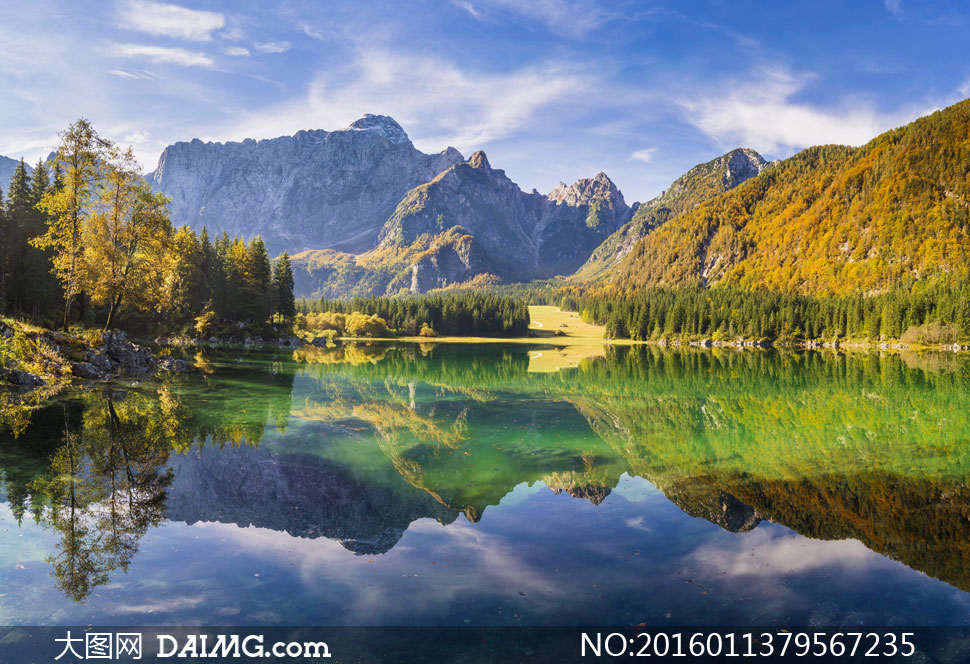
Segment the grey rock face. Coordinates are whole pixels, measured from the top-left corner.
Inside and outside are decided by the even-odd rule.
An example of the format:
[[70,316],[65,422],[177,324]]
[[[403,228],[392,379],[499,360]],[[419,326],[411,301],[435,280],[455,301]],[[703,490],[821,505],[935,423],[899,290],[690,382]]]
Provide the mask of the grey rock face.
[[749,148],[738,148],[719,158],[715,163],[726,159],[726,166],[723,181],[725,190],[731,189],[749,179],[758,175],[769,165],[760,154]]
[[263,236],[271,253],[328,248],[357,252],[373,247],[381,224],[393,213],[397,204],[410,189],[435,177],[439,173],[464,158],[452,147],[432,156],[416,150],[401,127],[390,117],[366,115],[345,129],[331,132],[321,130],[301,131],[294,135],[267,140],[220,143],[179,142],[164,149],[155,171],[147,176],[154,189],[174,198],[169,207],[174,224],[187,224],[198,231],[205,225],[212,234],[226,230],[230,235]]
[[624,202],[622,195],[605,174],[579,181],[569,186],[562,184],[547,195],[536,192],[525,193],[499,169],[492,169],[484,152],[478,151],[467,161],[450,167],[430,182],[411,189],[380,231],[380,247],[411,243],[424,234],[439,234],[455,226],[462,226],[481,246],[488,261],[480,271],[493,273],[507,280],[539,278],[571,273],[587,258],[590,250],[629,219],[632,211]]

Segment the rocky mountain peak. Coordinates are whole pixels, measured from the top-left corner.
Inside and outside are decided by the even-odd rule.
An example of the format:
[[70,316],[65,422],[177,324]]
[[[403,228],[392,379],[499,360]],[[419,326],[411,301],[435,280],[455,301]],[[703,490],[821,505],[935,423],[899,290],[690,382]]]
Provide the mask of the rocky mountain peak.
[[371,114],[368,113],[352,123],[348,126],[347,130],[373,131],[385,137],[390,143],[401,144],[411,142],[403,128],[392,118],[388,116]]
[[749,148],[737,148],[726,155],[727,163],[724,175],[724,186],[729,189],[759,174],[769,165],[759,153]]
[[306,130],[278,138],[225,143],[179,142],[164,149],[155,171],[146,177],[154,189],[174,198],[169,208],[174,224],[187,224],[198,231],[205,225],[211,233],[223,232],[248,237],[261,234],[270,252],[334,249],[359,253],[375,246],[380,227],[406,193],[462,160],[461,154],[452,147],[436,154],[426,154],[416,149],[398,123],[388,116],[365,115],[348,127],[338,131]]
[[463,156],[460,151],[453,147],[449,146],[439,154],[446,159],[451,163],[459,163],[465,161]]
[[472,154],[468,161],[469,166],[475,169],[486,171],[490,171],[491,167],[484,151],[479,150]]
[[561,181],[546,197],[551,201],[558,204],[565,204],[573,206],[587,204],[595,198],[609,199],[623,208],[623,198],[617,187],[605,173],[601,172],[592,178],[586,178],[580,179],[568,186]]

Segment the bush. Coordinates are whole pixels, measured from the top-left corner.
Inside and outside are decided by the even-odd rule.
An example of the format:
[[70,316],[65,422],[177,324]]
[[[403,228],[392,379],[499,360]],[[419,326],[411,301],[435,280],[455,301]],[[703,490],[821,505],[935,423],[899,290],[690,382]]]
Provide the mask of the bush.
[[360,313],[355,312],[346,317],[346,335],[354,337],[389,337],[394,335],[388,326],[386,321],[375,314],[370,316]]
[[217,315],[211,310],[208,309],[199,316],[195,318],[194,328],[199,337],[207,337],[212,335],[215,331],[218,321]]
[[436,337],[438,336],[434,329],[425,322],[420,329],[419,336],[424,337]]
[[900,341],[907,344],[931,345],[940,344],[952,344],[959,339],[961,330],[958,325],[951,323],[943,323],[938,320],[924,325],[910,327],[900,336]]

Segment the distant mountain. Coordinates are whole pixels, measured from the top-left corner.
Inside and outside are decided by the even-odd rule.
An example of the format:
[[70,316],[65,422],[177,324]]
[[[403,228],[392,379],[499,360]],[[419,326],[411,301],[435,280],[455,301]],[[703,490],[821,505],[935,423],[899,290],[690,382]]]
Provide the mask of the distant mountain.
[[411,190],[381,229],[379,248],[411,244],[423,235],[434,235],[455,226],[460,226],[480,244],[490,264],[490,271],[507,280],[520,280],[572,273],[586,259],[591,249],[630,218],[631,210],[616,187],[605,174],[600,173],[593,178],[580,180],[569,186],[562,183],[546,196],[537,192],[525,193],[500,170],[491,167],[484,152],[478,151],[468,161],[454,165],[430,181]]
[[484,152],[478,151],[469,160],[449,167],[429,182],[419,185],[407,193],[381,228],[376,248],[357,256],[331,251],[310,251],[294,255],[297,294],[330,297],[398,294],[404,292],[419,292],[459,284],[528,280],[572,273],[588,257],[590,250],[632,217],[632,210],[612,181],[603,173],[566,186],[563,182],[547,195],[524,192],[501,171],[491,167]]
[[[11,179],[18,163],[20,159],[14,159],[3,156],[0,156],[0,189],[6,197]],[[27,164],[28,174],[32,173],[32,168]]]
[[748,288],[814,293],[878,292],[920,281],[945,280],[966,277],[970,271],[970,99],[879,136],[862,147],[826,146],[810,148],[772,166],[759,176],[667,222],[638,243],[615,270],[612,279],[616,288],[627,291],[652,286],[736,284]]
[[262,235],[272,253],[330,248],[359,252],[373,247],[380,227],[411,188],[428,181],[453,164],[463,161],[462,155],[452,147],[434,156],[417,151],[402,128],[390,117],[368,114],[341,131],[312,130],[268,140],[221,143],[179,142],[164,149],[155,171],[147,176],[154,189],[173,197],[170,210],[174,224],[186,224],[199,231],[205,225],[212,234],[221,232],[248,237]]
[[738,148],[711,161],[695,166],[672,183],[669,188],[650,201],[639,206],[632,220],[619,229],[594,250],[589,259],[574,275],[579,280],[589,280],[609,274],[643,237],[670,219],[758,175],[769,165],[756,151],[745,148]]
[[286,250],[295,255],[297,294],[338,296],[419,292],[481,279],[522,280],[572,274],[588,257],[591,250],[632,218],[633,209],[605,173],[567,185],[563,183],[547,194],[523,192],[501,169],[493,169],[482,151],[466,160],[452,147],[432,156],[418,151],[398,123],[388,116],[366,115],[341,131],[300,131],[295,136],[227,143],[179,142],[164,149],[155,171],[146,176],[153,188],[173,198],[169,209],[174,224],[247,237],[262,236],[272,254]]

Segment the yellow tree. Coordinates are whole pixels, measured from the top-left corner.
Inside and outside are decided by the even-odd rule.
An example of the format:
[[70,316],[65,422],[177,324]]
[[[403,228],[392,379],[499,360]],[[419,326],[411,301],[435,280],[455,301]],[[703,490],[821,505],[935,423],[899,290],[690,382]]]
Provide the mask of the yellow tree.
[[57,186],[45,192],[37,207],[48,214],[47,232],[31,240],[35,247],[54,249],[53,271],[64,286],[65,302],[63,326],[67,330],[73,301],[82,291],[83,284],[84,226],[98,185],[105,156],[112,148],[111,142],[100,137],[89,121],[81,118],[60,134],[61,141],[54,159],[54,166],[62,175]]
[[96,201],[83,229],[84,242],[85,284],[94,303],[109,308],[104,330],[109,328],[123,302],[130,302],[141,308],[149,308],[157,301],[165,271],[165,253],[170,243],[173,231],[166,209],[169,199],[162,195],[153,193],[140,174],[141,169],[129,147],[124,153],[113,149],[110,161],[106,162]]

